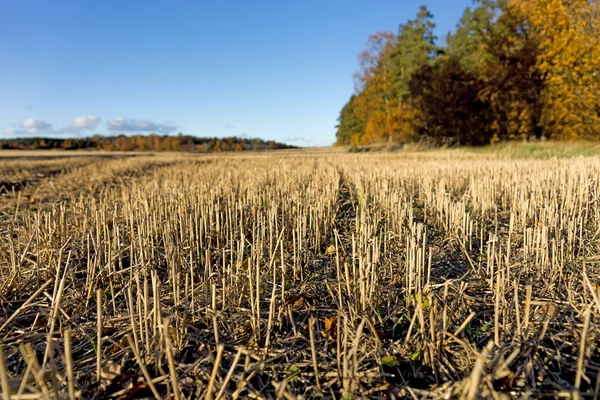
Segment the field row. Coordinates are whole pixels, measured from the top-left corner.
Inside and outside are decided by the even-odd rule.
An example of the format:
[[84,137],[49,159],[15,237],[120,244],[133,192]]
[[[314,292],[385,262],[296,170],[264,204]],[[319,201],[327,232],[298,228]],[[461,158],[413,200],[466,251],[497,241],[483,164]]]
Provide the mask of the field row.
[[417,154],[310,154],[202,156],[149,156],[111,160],[83,159],[0,162],[0,181],[27,182],[0,195],[0,341],[5,361],[0,366],[3,392],[8,386],[14,398],[135,398],[149,396],[176,398],[309,398],[493,397],[498,398],[597,393],[600,374],[599,328],[600,296],[600,161],[596,157],[565,160],[501,160],[488,156],[434,152]]

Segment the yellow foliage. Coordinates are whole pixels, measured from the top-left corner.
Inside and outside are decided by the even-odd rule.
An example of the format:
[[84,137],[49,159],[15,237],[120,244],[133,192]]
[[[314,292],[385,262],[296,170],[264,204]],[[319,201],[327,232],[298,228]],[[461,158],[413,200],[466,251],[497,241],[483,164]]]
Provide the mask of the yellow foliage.
[[598,138],[600,119],[600,45],[600,8],[598,0],[573,0],[569,1],[557,0],[512,0],[511,10],[529,21],[532,38],[537,41],[539,48],[536,67],[545,79],[545,88],[542,94],[543,108],[540,123],[552,137],[567,139],[586,138],[590,139]]
[[397,127],[397,123],[394,119],[394,100],[391,95],[392,81],[391,77],[392,61],[392,52],[394,45],[394,35],[389,33],[379,33],[369,37],[369,49],[361,54],[362,74],[358,77],[362,88],[356,99],[356,113],[365,123],[365,131],[358,143],[365,144],[391,139]]
[[417,135],[417,131],[421,124],[421,120],[419,117],[419,113],[416,108],[405,102],[400,102],[395,112],[394,118],[397,124],[396,134],[394,139],[401,141],[408,142],[416,140]]

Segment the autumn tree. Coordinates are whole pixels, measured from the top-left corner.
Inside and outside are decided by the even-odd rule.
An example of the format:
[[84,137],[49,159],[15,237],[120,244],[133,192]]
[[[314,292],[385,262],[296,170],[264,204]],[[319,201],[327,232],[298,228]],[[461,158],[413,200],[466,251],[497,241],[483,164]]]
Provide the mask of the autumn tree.
[[409,141],[415,139],[421,119],[409,96],[409,83],[413,73],[423,66],[433,63],[439,51],[435,43],[436,38],[433,32],[435,25],[432,20],[432,14],[422,5],[415,19],[400,25],[398,35],[388,32],[380,32],[370,36],[367,43],[367,48],[359,56],[360,71],[355,76],[356,95],[352,97],[340,114],[338,129],[338,144],[365,144],[375,142],[396,140]]
[[412,141],[426,136],[448,144],[483,144],[500,140],[539,138],[600,140],[600,0],[476,0],[474,6],[466,9],[454,33],[448,35],[443,48],[437,46],[432,16],[424,5],[415,18],[401,25],[398,34],[381,33],[370,36],[367,50],[361,53],[356,92],[340,113],[337,144],[362,144],[386,140]]
[[401,141],[409,141],[416,140],[419,133],[428,128],[424,125],[423,116],[419,111],[414,98],[410,96],[410,83],[414,74],[421,69],[433,64],[440,52],[440,48],[435,43],[437,39],[434,33],[435,25],[433,21],[433,16],[425,6],[421,6],[415,18],[400,25],[395,47],[392,54],[394,78],[392,86],[392,92],[396,102],[396,110],[398,131],[394,138]]
[[[360,120],[364,122],[363,133],[359,142],[363,144],[391,139],[396,128],[394,124],[395,119],[394,110],[393,94],[391,90],[393,82],[392,52],[395,45],[395,37],[393,33],[387,32],[379,32],[369,37],[367,44],[367,49],[362,52],[359,57],[360,65],[360,70],[355,76],[355,83],[356,89],[359,93],[354,100],[352,109]],[[358,141],[355,136],[354,141]]]
[[541,96],[544,86],[545,77],[536,66],[538,54],[538,39],[530,34],[527,20],[520,15],[515,13],[509,8],[498,19],[485,34],[481,44],[483,53],[479,65],[479,72],[483,87],[480,93],[482,100],[489,103],[494,115],[491,128],[494,132],[494,140],[519,139],[525,139],[532,135],[538,138],[542,136],[541,116],[543,104]]
[[540,123],[546,135],[554,138],[573,139],[583,138],[599,139],[600,81],[600,10],[599,0],[511,0],[510,13],[525,21],[527,28],[526,34],[537,44],[535,66],[538,75],[544,76],[544,88],[540,95],[543,106]]
[[76,145],[74,140],[70,138],[68,138],[63,142],[63,146],[62,147],[66,150],[71,150],[76,148]]
[[440,144],[452,145],[477,144],[488,144],[492,134],[488,128],[491,117],[491,111],[489,105],[480,98],[481,84],[476,73],[465,65],[461,63],[461,59],[455,56],[441,56],[435,64],[425,66],[414,73],[409,84],[410,96],[422,119],[421,130],[420,134],[436,140]]

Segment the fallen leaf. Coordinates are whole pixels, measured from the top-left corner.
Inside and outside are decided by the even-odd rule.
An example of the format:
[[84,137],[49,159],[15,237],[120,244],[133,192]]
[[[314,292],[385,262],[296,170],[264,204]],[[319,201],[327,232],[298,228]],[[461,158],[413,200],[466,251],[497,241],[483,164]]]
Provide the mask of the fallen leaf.
[[328,331],[335,329],[335,326],[337,319],[336,317],[326,317],[325,320],[325,329]]
[[128,343],[125,336],[123,336],[119,341],[117,346],[116,344],[112,346],[108,353],[111,355],[113,355],[115,354],[122,349],[126,348],[128,345]]
[[293,294],[289,296],[285,299],[284,304],[289,306],[293,309],[296,309],[302,306],[306,301],[311,303],[318,297],[312,294],[306,293],[301,293],[299,294]]
[[418,350],[418,351],[413,352],[410,357],[411,361],[421,361],[423,356],[423,352],[422,350]]
[[381,358],[381,362],[385,365],[389,367],[396,367],[394,366],[398,365],[398,361],[394,356],[390,355],[387,355]]
[[321,331],[322,336],[329,340],[333,340],[334,336],[334,332],[336,329],[337,318],[335,317],[326,317],[324,321],[325,329]]
[[288,368],[288,375],[287,373],[286,378],[288,381],[292,381],[295,379],[299,376],[300,376],[301,372],[300,368],[294,365],[293,365]]

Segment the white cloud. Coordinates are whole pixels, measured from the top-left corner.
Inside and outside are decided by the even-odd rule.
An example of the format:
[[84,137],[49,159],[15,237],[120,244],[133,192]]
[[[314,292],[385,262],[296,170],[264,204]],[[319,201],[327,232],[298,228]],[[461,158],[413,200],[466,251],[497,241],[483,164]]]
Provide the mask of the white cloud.
[[33,118],[29,118],[19,123],[17,127],[7,129],[3,132],[7,135],[16,135],[39,134],[53,133],[52,125],[45,121],[41,120],[37,120]]
[[34,118],[30,118],[22,121],[21,126],[25,129],[31,133],[41,133],[45,132],[52,131],[52,125],[46,121],[33,119]]
[[96,129],[100,121],[100,118],[96,116],[83,116],[75,118],[73,125],[73,127],[81,129]]
[[311,142],[307,139],[303,137],[291,137],[283,139],[284,142],[303,142],[307,143]]
[[57,130],[57,132],[70,133],[81,133],[85,131],[93,130],[97,128],[100,122],[100,118],[96,116],[79,116],[81,117],[76,117],[73,123],[61,129]]
[[167,123],[157,123],[146,120],[127,119],[122,117],[119,117],[112,120],[107,121],[109,131],[118,132],[154,132],[163,134],[167,134],[173,132],[179,128],[176,125]]
[[[100,117],[91,115],[76,117],[72,123],[59,129],[53,129],[52,124],[46,121],[32,118],[25,119],[18,124],[4,130],[4,134],[9,136],[68,133],[77,134],[97,129],[101,121]],[[158,123],[147,120],[128,119],[120,117],[115,119],[107,121],[108,130],[112,132],[125,133],[146,133],[153,132],[163,134],[169,134],[180,128],[176,125],[171,123]]]

